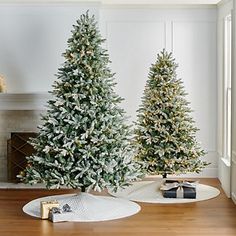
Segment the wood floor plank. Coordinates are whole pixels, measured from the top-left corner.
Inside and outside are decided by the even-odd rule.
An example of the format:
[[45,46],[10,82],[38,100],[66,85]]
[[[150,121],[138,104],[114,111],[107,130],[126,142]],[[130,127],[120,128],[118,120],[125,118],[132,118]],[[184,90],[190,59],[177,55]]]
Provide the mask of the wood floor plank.
[[[25,190],[19,189],[15,190],[0,190],[0,236],[42,236],[46,235],[53,236],[89,236],[93,235],[102,236],[162,236],[219,236],[236,236],[236,207],[231,200],[226,197],[222,192],[220,196],[211,200],[185,204],[156,204],[140,203],[142,209],[140,213],[133,216],[118,220],[92,223],[65,222],[61,223],[52,223],[46,220],[42,220],[31,217],[22,212],[22,206],[34,198],[56,194],[72,193],[77,191],[71,190],[58,190],[54,191],[34,189],[29,189]],[[200,182],[206,184],[220,188],[220,182],[216,179],[200,179]]]

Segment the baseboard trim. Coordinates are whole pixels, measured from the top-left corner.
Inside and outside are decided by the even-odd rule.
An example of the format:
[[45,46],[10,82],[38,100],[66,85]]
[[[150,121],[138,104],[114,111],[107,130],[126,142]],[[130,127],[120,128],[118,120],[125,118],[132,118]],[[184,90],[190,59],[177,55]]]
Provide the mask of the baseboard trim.
[[[218,168],[205,168],[204,171],[198,174],[196,173],[192,173],[176,175],[168,175],[168,178],[177,178],[175,179],[182,178],[200,178],[198,179],[205,178],[218,178]],[[20,183],[16,183],[0,182],[0,189],[46,189],[46,186],[43,184],[38,184],[32,185]],[[159,175],[149,175],[145,177],[162,177]],[[66,187],[62,187],[62,189],[68,189],[68,187],[64,186]],[[235,204],[236,202],[236,196],[234,193],[235,199]],[[233,193],[232,194],[233,196]]]
[[220,157],[219,162],[219,179],[221,183],[221,186],[224,192],[229,199],[231,197],[230,184],[230,163],[226,158]]
[[235,205],[236,203],[236,194],[232,192],[231,194],[231,198],[233,201]]
[[233,149],[232,154],[232,163],[235,164],[236,164],[236,153]]
[[[206,168],[200,173],[199,174],[195,173],[191,173],[175,175],[168,175],[168,177],[173,178],[218,178],[218,168],[214,167],[215,168]],[[154,177],[160,176],[158,175],[153,175],[155,176],[151,176]]]

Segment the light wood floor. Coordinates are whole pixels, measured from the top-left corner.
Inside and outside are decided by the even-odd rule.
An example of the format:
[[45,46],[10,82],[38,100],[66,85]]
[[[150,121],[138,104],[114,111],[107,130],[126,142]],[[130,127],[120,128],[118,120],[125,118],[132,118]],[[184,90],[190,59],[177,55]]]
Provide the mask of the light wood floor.
[[[141,203],[142,211],[136,215],[126,218],[118,220],[95,223],[75,223],[71,222],[55,223],[30,217],[22,212],[22,206],[32,199],[48,195],[74,192],[71,190],[50,191],[44,190],[37,190],[0,190],[0,236],[89,236],[93,235],[104,236],[124,236],[128,235],[133,236],[191,236],[236,236],[236,205],[222,193],[216,198],[211,200],[194,203],[165,205],[163,204],[153,204]],[[220,188],[219,180],[213,179],[200,179],[200,183],[208,184]]]

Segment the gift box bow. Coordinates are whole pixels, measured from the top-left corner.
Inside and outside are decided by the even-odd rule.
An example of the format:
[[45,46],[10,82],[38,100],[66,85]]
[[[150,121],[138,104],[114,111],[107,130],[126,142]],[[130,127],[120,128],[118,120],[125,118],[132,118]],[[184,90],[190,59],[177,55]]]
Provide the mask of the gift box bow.
[[66,205],[63,205],[62,209],[58,207],[53,207],[50,211],[50,213],[55,214],[60,214],[70,212],[72,212],[71,208],[68,204],[64,204]]
[[160,190],[166,191],[177,188],[176,193],[176,198],[183,198],[184,196],[184,191],[183,187],[188,188],[192,188],[196,189],[197,183],[199,182],[193,182],[183,181],[179,182],[175,181],[177,182],[168,183],[164,183],[160,188]]

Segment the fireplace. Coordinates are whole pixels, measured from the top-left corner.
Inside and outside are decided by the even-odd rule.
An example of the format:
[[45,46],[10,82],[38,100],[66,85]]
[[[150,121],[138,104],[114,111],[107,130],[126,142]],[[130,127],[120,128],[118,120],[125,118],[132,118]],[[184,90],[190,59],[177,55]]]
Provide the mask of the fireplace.
[[[11,139],[13,133],[37,133],[38,131],[37,126],[41,124],[40,116],[43,112],[44,114],[46,109],[45,105],[47,100],[51,97],[48,93],[26,94],[20,94],[16,93],[12,94],[6,93],[2,93],[0,96],[0,182],[7,182],[8,178],[8,169],[7,146],[7,140]],[[13,181],[11,177],[11,181]]]
[[27,161],[26,157],[31,155],[35,152],[33,147],[29,142],[30,138],[33,138],[37,136],[37,133],[33,132],[13,132],[11,133],[11,137],[7,142],[7,157],[8,175],[7,173],[8,178],[8,182],[19,182],[19,180],[17,177],[18,174],[25,169],[27,165]]

